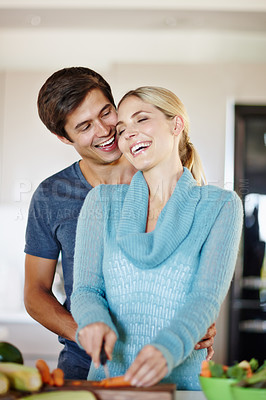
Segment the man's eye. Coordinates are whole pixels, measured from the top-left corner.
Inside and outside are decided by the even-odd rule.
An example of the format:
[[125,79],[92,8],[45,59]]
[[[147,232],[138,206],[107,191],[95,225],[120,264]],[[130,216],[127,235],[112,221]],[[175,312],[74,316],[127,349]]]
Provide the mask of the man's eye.
[[89,125],[85,125],[82,129],[82,133],[83,132],[89,129],[91,125],[92,124],[87,124]]
[[108,116],[111,112],[111,110],[109,110],[105,112],[102,116],[103,117],[104,117]]

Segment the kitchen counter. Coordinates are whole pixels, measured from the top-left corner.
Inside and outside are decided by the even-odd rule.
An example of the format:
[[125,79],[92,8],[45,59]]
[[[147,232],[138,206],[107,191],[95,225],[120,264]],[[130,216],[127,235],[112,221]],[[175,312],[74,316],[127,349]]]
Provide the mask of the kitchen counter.
[[204,396],[203,392],[199,391],[176,391],[175,399],[178,400],[206,400],[205,396]]

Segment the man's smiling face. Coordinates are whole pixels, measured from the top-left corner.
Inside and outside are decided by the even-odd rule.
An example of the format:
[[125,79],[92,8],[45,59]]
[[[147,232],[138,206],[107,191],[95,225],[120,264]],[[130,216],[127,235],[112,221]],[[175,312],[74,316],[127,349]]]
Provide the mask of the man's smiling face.
[[65,129],[71,142],[65,138],[59,138],[64,142],[72,145],[81,156],[83,159],[95,164],[109,164],[121,157],[121,153],[117,145],[116,132],[117,114],[115,108],[99,89],[94,89],[88,93],[84,100],[73,112],[69,114],[66,120]]

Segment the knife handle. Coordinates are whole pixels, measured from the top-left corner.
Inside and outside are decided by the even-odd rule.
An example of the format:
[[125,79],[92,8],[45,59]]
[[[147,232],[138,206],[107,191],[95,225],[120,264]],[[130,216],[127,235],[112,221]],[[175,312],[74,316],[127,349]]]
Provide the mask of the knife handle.
[[108,359],[107,355],[104,348],[105,342],[103,341],[100,354],[100,361],[101,365],[105,365]]

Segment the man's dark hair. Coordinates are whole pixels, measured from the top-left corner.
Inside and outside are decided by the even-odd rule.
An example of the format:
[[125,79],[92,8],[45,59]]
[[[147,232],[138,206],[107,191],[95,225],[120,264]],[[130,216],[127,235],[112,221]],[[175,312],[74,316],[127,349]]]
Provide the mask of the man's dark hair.
[[40,118],[45,125],[51,132],[70,140],[64,128],[67,115],[75,110],[82,102],[90,91],[94,89],[99,89],[104,94],[111,104],[115,106],[113,97],[110,86],[102,76],[96,72],[86,67],[72,67],[59,70],[50,76],[43,85],[39,92],[37,104]]

